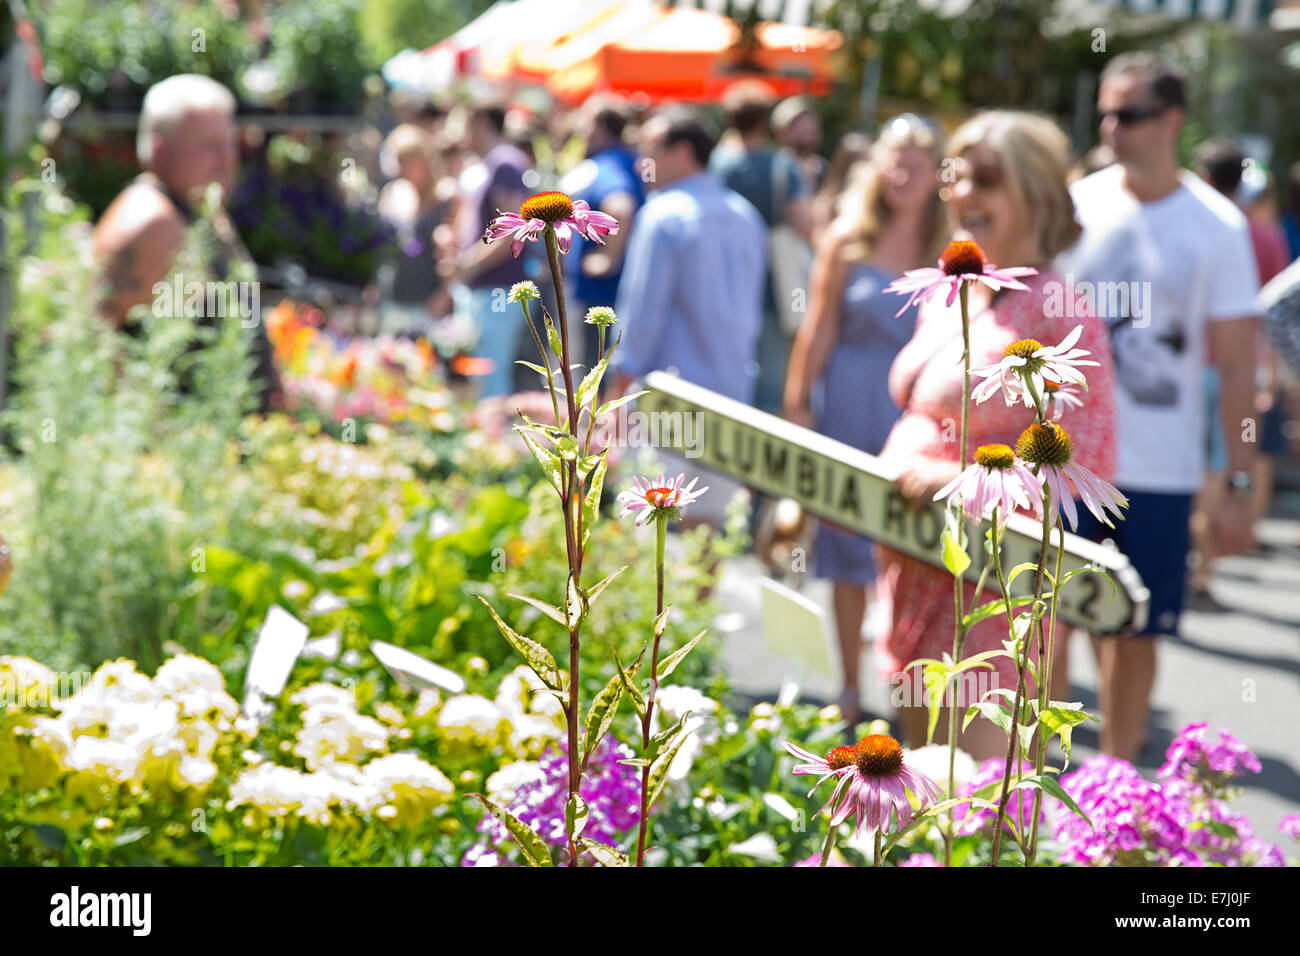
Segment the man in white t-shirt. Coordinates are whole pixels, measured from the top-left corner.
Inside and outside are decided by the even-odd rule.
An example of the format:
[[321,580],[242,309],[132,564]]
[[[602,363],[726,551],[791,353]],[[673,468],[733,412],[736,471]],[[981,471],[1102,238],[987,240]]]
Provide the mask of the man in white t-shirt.
[[1116,484],[1130,499],[1127,517],[1114,532],[1092,521],[1080,522],[1079,534],[1112,537],[1133,563],[1152,593],[1146,633],[1121,639],[1094,639],[1101,677],[1102,750],[1132,761],[1143,745],[1156,664],[1155,635],[1176,633],[1184,596],[1191,503],[1204,478],[1208,426],[1205,379],[1208,360],[1218,369],[1222,385],[1219,407],[1233,492],[1215,517],[1215,540],[1230,554],[1251,544],[1250,479],[1254,449],[1245,420],[1253,417],[1255,310],[1258,280],[1245,217],[1234,204],[1177,163],[1177,143],[1186,115],[1185,83],[1178,73],[1151,54],[1135,53],[1113,58],[1102,74],[1098,100],[1102,138],[1114,151],[1117,163],[1075,183],[1071,190],[1084,232],[1078,244],[1059,259],[1058,267],[1109,324],[1116,371],[1117,463]]

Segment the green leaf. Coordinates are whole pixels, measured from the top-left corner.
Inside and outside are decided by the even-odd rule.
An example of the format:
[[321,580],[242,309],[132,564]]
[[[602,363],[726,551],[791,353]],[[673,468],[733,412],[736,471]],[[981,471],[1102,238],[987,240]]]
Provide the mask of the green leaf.
[[603,867],[629,867],[631,862],[627,854],[605,845],[589,839],[582,839],[577,842],[584,849]]
[[544,474],[558,493],[564,496],[563,475],[559,457],[549,450],[544,448],[522,426],[515,426],[514,430],[518,432],[540,466]]
[[945,529],[942,539],[942,558],[944,566],[956,577],[963,575],[971,563],[970,557],[961,546],[956,538],[949,529]]
[[[963,616],[963,628],[968,629],[985,619],[997,614],[1005,613],[1006,609],[1005,602],[999,598],[979,606]],[[1012,608],[1017,608],[1032,603],[1034,599],[1031,594],[1012,598]]]
[[[612,642],[608,642],[617,670],[625,691],[628,693],[638,716],[644,719],[646,708],[645,697],[632,681],[621,664],[617,651]],[[644,654],[644,645],[640,654]]]
[[488,610],[503,636],[520,655],[544,684],[552,690],[563,691],[563,683],[556,663],[551,653],[539,644],[517,633],[505,623],[489,602],[480,595],[475,595]]
[[499,807],[483,795],[475,793],[469,795],[478,799],[493,816],[506,827],[511,837],[519,847],[528,865],[534,867],[552,867],[553,863],[548,846],[542,837],[509,812]]
[[616,341],[597,364],[583,379],[578,389],[576,402],[577,408],[582,408],[590,404],[598,396],[600,384],[618,343]]
[[1229,840],[1236,840],[1239,835],[1236,828],[1226,822],[1210,820],[1201,820],[1193,823],[1189,826],[1189,829],[1196,829],[1207,828],[1215,835],[1222,839]]
[[938,816],[948,809],[962,803],[971,803],[973,807],[978,803],[985,803],[966,796],[962,796],[933,804],[916,814],[907,826],[901,829],[890,837],[882,846],[882,860],[899,841],[922,825],[931,823]]
[[664,608],[656,617],[653,622],[653,630],[655,638],[661,638],[666,626],[669,613],[671,609],[671,605]]
[[545,379],[549,380],[547,369],[537,364],[523,360],[516,360],[516,364],[522,365],[540,374]]
[[644,394],[648,394],[648,390],[641,390],[634,393],[617,398],[603,404],[597,410],[597,417],[614,410],[637,399]]
[[578,443],[576,438],[571,434],[567,432],[556,438],[555,443],[556,452],[560,458],[572,461],[576,461],[578,457]]
[[1009,589],[1019,575],[1026,571],[1037,570],[1037,563],[1033,561],[1026,561],[1014,567],[1010,572],[1007,578],[1007,585]]
[[566,833],[570,840],[576,840],[584,830],[588,819],[588,809],[581,795],[575,792],[570,794],[566,803],[565,816]]
[[587,599],[589,608],[593,604],[603,591],[614,579],[632,565],[628,564],[618,569],[587,590]]
[[1071,754],[1072,727],[1089,720],[1099,723],[1099,718],[1081,709],[1082,703],[1067,704],[1054,701],[1038,715],[1042,725],[1049,730],[1048,741],[1054,735],[1060,734],[1062,748],[1066,757],[1067,767]]
[[925,701],[928,713],[927,732],[927,744],[932,742],[940,713],[951,667],[946,658],[944,661],[928,660],[923,668],[923,681],[925,689]]
[[[590,755],[611,724],[616,714],[618,703],[624,688],[624,677],[620,674],[616,673],[594,699],[589,710],[586,722],[581,766],[585,769]],[[630,667],[628,678],[635,677],[645,655],[644,647]]]
[[565,605],[565,613],[566,625],[570,631],[576,630],[584,619],[587,613],[587,599],[582,588],[578,586],[576,577],[573,571],[569,571]]
[[584,490],[583,507],[582,511],[583,533],[582,547],[585,551],[589,539],[598,519],[600,503],[608,464],[608,455],[607,450],[600,455],[600,459],[591,474],[590,483]]
[[548,340],[554,356],[557,360],[562,360],[563,351],[561,341],[557,330],[548,311],[543,309],[544,324],[547,332]]
[[657,678],[661,681],[670,675],[707,633],[707,628],[697,634],[687,643],[659,662]]
[[671,727],[652,736],[642,755],[648,764],[653,764],[665,746],[679,734],[685,726],[689,712],[687,712],[674,723]]
[[675,739],[663,753],[659,755],[651,766],[648,781],[646,807],[652,807],[666,784],[668,771],[676,755],[691,733],[684,727],[685,719],[689,713],[683,715],[682,728]]
[[964,719],[962,730],[966,729],[977,714],[981,714],[1001,728],[1005,733],[1010,734],[1012,725],[1011,708],[996,701],[986,699],[969,706]]
[[538,609],[562,626],[567,626],[565,618],[563,614],[559,609],[540,600],[523,595],[508,593],[507,596],[511,597],[524,602]]
[[1093,829],[1095,830],[1088,817],[1077,805],[1073,799],[1055,777],[1045,774],[1023,778],[1012,790],[1026,787],[1040,789],[1059,800],[1063,803]]
[[1111,596],[1112,600],[1117,594],[1117,586],[1115,581],[1111,575],[1099,566],[1091,565],[1086,566],[1074,569],[1063,575],[1061,583],[1062,587],[1074,576],[1082,573],[1089,572],[1102,576],[1111,586]]

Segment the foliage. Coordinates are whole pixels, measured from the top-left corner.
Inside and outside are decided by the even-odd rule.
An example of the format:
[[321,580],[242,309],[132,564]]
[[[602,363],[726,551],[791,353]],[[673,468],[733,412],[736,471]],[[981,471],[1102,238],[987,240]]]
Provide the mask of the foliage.
[[231,216],[252,256],[258,263],[280,266],[296,264],[315,277],[361,286],[371,282],[380,259],[386,255],[395,235],[374,210],[349,202],[343,195],[337,178],[343,163],[315,136],[300,144],[286,135],[271,138],[265,157],[254,156],[245,164],[230,203]]
[[424,49],[446,38],[491,6],[492,0],[404,0],[364,0],[360,23],[363,36],[376,62],[384,62],[403,49]]

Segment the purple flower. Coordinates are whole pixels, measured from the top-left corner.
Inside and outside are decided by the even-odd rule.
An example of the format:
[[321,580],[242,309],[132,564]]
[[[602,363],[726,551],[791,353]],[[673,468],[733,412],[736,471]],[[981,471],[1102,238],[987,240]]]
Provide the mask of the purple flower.
[[1261,764],[1255,754],[1226,730],[1220,729],[1218,742],[1207,741],[1208,723],[1189,724],[1170,745],[1166,753],[1166,761],[1158,773],[1160,780],[1172,777],[1201,782],[1217,788],[1222,786],[1245,770],[1255,773],[1261,772]]
[[[625,836],[637,828],[640,818],[640,776],[637,768],[620,762],[636,755],[607,735],[597,746],[591,757],[579,791],[587,806],[588,820],[581,836],[617,849],[625,842]],[[568,793],[567,739],[560,739],[558,747],[549,748],[538,761],[545,778],[538,781],[525,783],[516,790],[514,800],[507,809],[549,843],[562,847],[567,842],[565,828],[565,809]],[[462,866],[496,865],[495,860],[488,862],[489,846],[501,848],[512,842],[506,828],[488,813],[476,828],[488,839],[471,847],[462,860]]]
[[1300,813],[1286,815],[1281,821],[1279,827],[1283,832],[1293,840],[1300,841]]
[[1186,805],[1165,792],[1160,785],[1146,781],[1130,763],[1100,754],[1083,763],[1079,769],[1062,777],[1061,783],[1088,817],[1092,826],[1070,811],[1062,810],[1055,815],[1055,836],[1062,846],[1060,859],[1063,863],[1081,865],[1200,865],[1200,858],[1188,847],[1189,837],[1185,824],[1188,813]]
[[898,864],[898,867],[941,867],[942,865],[933,855],[925,853],[915,853],[910,856]]

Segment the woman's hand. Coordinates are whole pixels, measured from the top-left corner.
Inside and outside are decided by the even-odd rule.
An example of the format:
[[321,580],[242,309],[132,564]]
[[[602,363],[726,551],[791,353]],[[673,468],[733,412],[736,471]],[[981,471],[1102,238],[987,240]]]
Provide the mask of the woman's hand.
[[900,492],[908,501],[911,508],[917,510],[932,501],[936,493],[955,478],[960,470],[957,463],[923,458],[912,463],[900,473],[897,482]]

